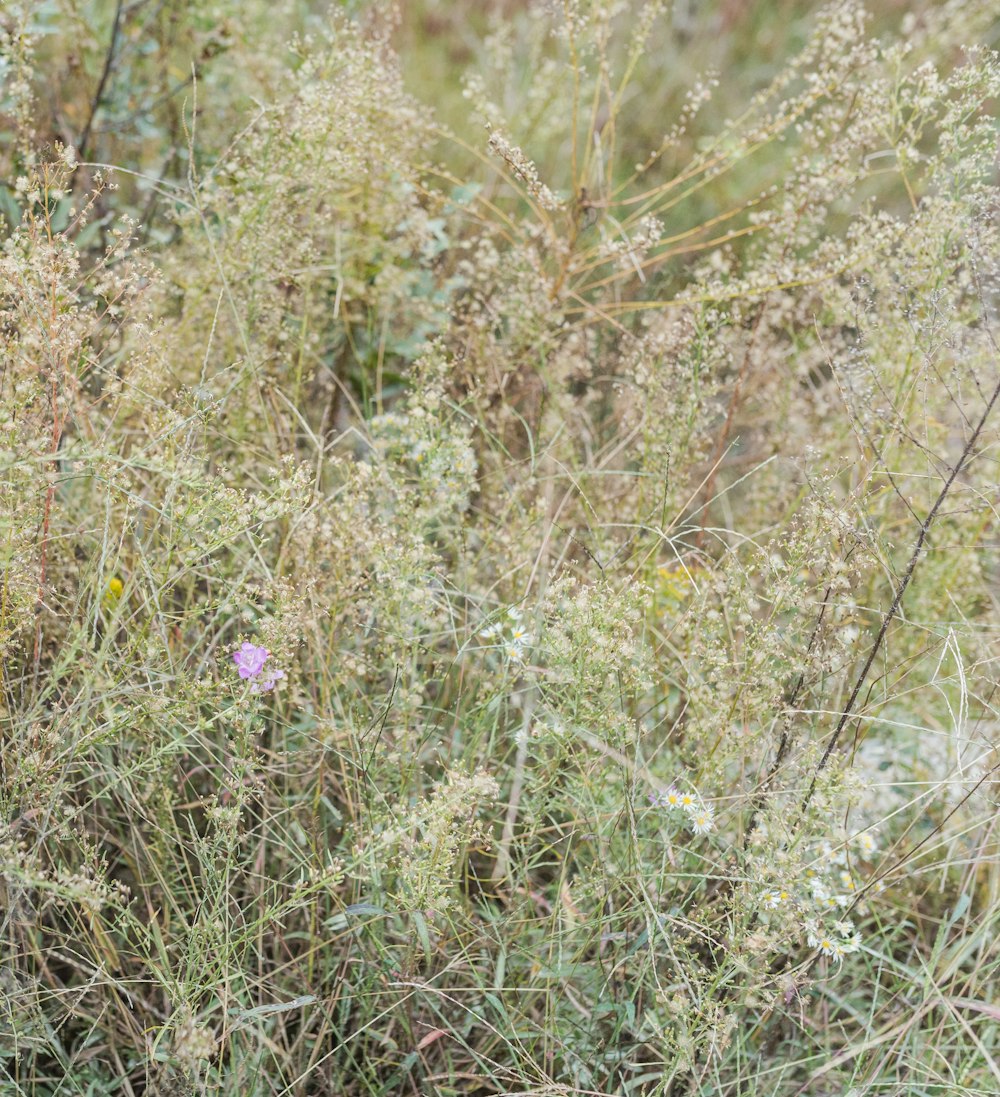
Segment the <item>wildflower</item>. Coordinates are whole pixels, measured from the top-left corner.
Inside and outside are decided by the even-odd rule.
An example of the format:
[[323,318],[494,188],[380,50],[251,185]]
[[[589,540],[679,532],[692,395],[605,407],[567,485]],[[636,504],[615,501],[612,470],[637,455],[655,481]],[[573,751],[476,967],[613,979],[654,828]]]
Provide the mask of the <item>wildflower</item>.
[[521,612],[516,606],[511,606],[507,612],[507,617],[515,623],[520,621],[522,616]]
[[840,948],[845,953],[852,953],[858,951],[861,947],[862,941],[860,933],[854,932],[847,940],[840,942]]
[[790,898],[790,893],[786,890],[780,890],[778,891],[772,891],[765,894],[762,905],[767,909],[772,910],[776,909],[788,902]]
[[706,805],[693,811],[689,811],[689,824],[693,833],[697,835],[707,835],[714,827],[714,811],[710,806]]
[[277,682],[285,677],[285,671],[275,668],[264,671],[265,664],[270,655],[269,650],[246,641],[239,650],[233,654],[233,659],[241,679],[252,681],[251,692],[260,693],[268,692],[274,688]]
[[108,582],[103,595],[102,602],[106,609],[114,609],[120,601],[124,588],[122,580],[118,577],[114,575]]
[[481,631],[479,635],[481,639],[488,640],[496,638],[501,632],[501,627],[499,623],[494,623]]
[[679,799],[679,804],[687,812],[692,813],[700,809],[700,805],[696,796],[691,793],[681,793]]
[[841,884],[844,889],[848,891],[856,891],[856,884],[850,873],[846,871],[841,871],[840,876]]
[[845,935],[845,939],[834,941],[832,954],[837,961],[842,961],[845,956],[859,950],[861,946],[861,937],[859,933],[854,933],[849,935]]
[[657,570],[658,575],[663,579],[663,592],[671,601],[680,602],[686,597],[692,584],[692,580],[687,569],[680,566],[661,565]]
[[650,793],[649,798],[651,803],[654,807],[675,808],[681,806],[681,794],[675,786],[671,786],[666,791]]
[[857,843],[860,850],[865,854],[871,854],[877,852],[877,846],[873,835],[868,832],[859,835],[857,839]]
[[277,682],[285,678],[285,672],[280,669],[275,669],[268,672],[262,680],[254,682],[251,687],[251,692],[256,693],[265,693],[273,690]]
[[842,865],[846,863],[846,853],[842,847],[835,849],[829,841],[825,841],[821,844],[820,851],[821,858],[823,862],[831,864]]
[[505,655],[513,662],[520,663],[524,663],[524,650],[522,646],[513,642],[511,642],[505,645]]
[[822,881],[813,881],[812,894],[814,900],[821,909],[835,910],[844,908],[850,905],[851,901],[850,896],[831,893]]
[[814,931],[809,933],[807,940],[809,945],[814,948],[818,948],[823,955],[830,956],[836,956],[838,944],[833,937],[834,936],[818,931]]
[[233,660],[237,667],[240,677],[244,679],[257,678],[270,654],[267,648],[257,646],[249,642],[244,642],[240,650],[233,655]]

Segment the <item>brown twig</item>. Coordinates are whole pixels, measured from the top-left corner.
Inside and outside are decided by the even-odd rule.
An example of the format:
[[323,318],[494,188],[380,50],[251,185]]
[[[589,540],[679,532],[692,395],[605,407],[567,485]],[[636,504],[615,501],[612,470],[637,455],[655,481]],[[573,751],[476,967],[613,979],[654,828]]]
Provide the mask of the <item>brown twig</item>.
[[964,469],[971,456],[986,423],[1000,398],[1000,381],[992,393],[980,418],[930,510],[920,526],[918,536],[906,568],[897,586],[889,609],[883,617],[880,628],[837,724],[827,743],[802,803],[804,811],[813,797],[818,777],[827,764],[851,715],[887,633],[889,627],[899,609],[922,553],[931,526],[957,478]]
[[97,112],[101,106],[106,86],[113,71],[124,5],[124,0],[118,0],[112,26],[111,38],[105,58],[103,70],[93,97],[91,101],[89,114],[85,125],[78,142],[77,155],[80,160],[85,159],[85,155]]

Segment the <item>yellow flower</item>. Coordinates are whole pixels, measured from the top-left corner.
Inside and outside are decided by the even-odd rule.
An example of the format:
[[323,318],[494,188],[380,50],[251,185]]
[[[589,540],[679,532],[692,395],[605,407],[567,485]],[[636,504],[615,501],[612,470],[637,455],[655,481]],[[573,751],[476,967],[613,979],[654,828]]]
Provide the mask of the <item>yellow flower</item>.
[[118,577],[114,575],[107,583],[102,600],[103,605],[108,609],[114,609],[120,601],[124,587],[122,580]]
[[676,602],[681,602],[686,598],[692,589],[693,581],[690,571],[680,566],[673,566],[663,565],[657,568],[657,573],[661,581],[661,591],[667,599]]

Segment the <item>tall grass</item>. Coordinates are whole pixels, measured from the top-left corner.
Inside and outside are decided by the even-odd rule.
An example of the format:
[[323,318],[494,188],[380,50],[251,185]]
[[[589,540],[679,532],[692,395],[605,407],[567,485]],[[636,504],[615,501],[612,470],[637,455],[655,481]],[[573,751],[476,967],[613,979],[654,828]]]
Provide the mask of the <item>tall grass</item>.
[[[738,7],[618,3],[505,4],[458,21],[464,7],[146,4],[22,1],[0,13],[0,200],[5,218],[0,266],[0,911],[0,1094],[334,1095],[984,1095],[1000,1091],[996,473],[1000,388],[995,11],[974,0],[869,16],[852,0],[741,22]],[[748,55],[744,74],[665,66],[716,16]],[[443,91],[413,75],[413,58],[449,56]]]

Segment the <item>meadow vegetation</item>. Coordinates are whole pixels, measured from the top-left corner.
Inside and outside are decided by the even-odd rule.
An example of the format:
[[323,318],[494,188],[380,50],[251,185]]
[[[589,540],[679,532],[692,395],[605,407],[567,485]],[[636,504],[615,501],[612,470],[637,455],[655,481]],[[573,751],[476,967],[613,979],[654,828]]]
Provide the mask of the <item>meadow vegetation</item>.
[[585,0],[323,5],[302,0],[7,0],[0,21],[0,1096],[348,1095],[722,1097],[988,1097],[1000,1091],[1000,497],[1000,237],[997,175],[1000,29],[994,0],[898,3]]

